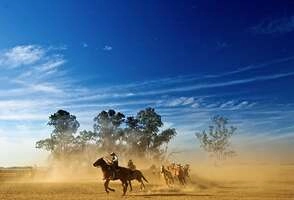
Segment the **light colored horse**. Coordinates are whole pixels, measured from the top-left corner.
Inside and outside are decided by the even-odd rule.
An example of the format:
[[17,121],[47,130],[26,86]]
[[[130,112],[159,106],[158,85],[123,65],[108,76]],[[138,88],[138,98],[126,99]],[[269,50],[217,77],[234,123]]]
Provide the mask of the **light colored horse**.
[[167,167],[167,170],[170,171],[173,177],[178,179],[180,184],[184,185],[186,184],[185,175],[184,169],[182,165],[173,163]]
[[169,186],[173,184],[174,184],[174,179],[172,174],[169,170],[165,169],[165,168],[162,164],[160,171],[160,172],[164,178],[165,182],[166,182],[167,186]]

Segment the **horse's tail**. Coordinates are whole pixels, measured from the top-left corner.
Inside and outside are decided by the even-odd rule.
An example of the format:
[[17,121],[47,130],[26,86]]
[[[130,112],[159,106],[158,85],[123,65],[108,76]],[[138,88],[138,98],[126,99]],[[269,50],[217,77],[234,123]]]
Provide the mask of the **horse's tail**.
[[141,171],[141,175],[144,181],[148,183],[150,183],[148,181],[144,176],[142,172]]

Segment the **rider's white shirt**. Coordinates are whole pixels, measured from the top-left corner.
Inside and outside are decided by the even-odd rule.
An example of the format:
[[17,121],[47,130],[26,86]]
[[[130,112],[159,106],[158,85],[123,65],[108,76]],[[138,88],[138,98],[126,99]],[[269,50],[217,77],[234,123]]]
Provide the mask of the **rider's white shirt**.
[[112,162],[117,162],[118,161],[118,157],[117,156],[113,156]]

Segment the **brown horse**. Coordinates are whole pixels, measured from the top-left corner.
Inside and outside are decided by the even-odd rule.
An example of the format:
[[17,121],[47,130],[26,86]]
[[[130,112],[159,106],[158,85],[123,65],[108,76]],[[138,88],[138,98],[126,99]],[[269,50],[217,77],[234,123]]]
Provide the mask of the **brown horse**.
[[169,170],[165,169],[165,168],[162,164],[160,172],[164,178],[165,181],[167,186],[169,186],[173,184],[174,184],[174,179],[172,174]]
[[116,173],[116,176],[112,179],[111,178],[113,174],[113,172],[110,166],[109,161],[103,158],[99,158],[93,165],[95,167],[101,167],[102,171],[104,175],[105,180],[106,180],[104,184],[105,190],[108,194],[109,193],[108,190],[115,192],[113,191],[116,191],[108,186],[110,181],[111,180],[120,180],[122,182],[123,190],[123,194],[124,196],[127,190],[128,184],[129,182],[130,187],[130,191],[132,191],[131,179],[132,180],[136,180],[141,183],[141,187],[140,185],[141,190],[146,187],[144,186],[143,180],[147,182],[148,183],[147,179],[146,179],[141,171],[137,170],[132,170],[128,168],[120,167],[118,167],[118,169]]
[[141,190],[145,189],[145,186],[143,180],[147,182],[148,184],[148,180],[144,177],[143,173],[139,170],[132,170],[131,174],[128,180],[129,182],[130,187],[130,191],[132,191],[132,187],[131,180],[137,180],[140,184],[141,182],[140,189]]
[[167,170],[171,172],[173,176],[173,177],[178,179],[180,184],[185,185],[186,183],[184,171],[183,167],[179,164],[176,165],[175,163],[172,164],[167,167]]
[[185,179],[186,177],[191,183],[192,181],[191,182],[190,171],[190,166],[191,165],[187,164],[183,167],[184,175]]
[[93,164],[94,167],[101,167],[101,169],[104,175],[105,181],[104,185],[105,189],[106,192],[109,193],[108,189],[109,190],[113,192],[115,191],[115,190],[109,187],[109,184],[110,180],[120,180],[122,184],[123,190],[123,195],[125,195],[127,190],[129,177],[131,177],[132,171],[130,169],[122,167],[118,167],[115,177],[111,179],[113,172],[109,164],[105,161],[103,157],[95,161]]
[[183,165],[178,164],[176,167],[176,176],[177,176],[180,183],[180,184],[185,185],[186,183],[184,170],[182,166]]

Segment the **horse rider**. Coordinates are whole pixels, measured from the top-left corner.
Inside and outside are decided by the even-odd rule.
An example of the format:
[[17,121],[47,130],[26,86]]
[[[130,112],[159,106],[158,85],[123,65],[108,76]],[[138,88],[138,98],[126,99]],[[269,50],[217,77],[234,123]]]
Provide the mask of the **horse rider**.
[[136,169],[136,167],[131,159],[128,161],[128,168],[134,170]]
[[116,172],[118,168],[118,156],[113,152],[109,155],[112,156],[111,169],[113,173],[111,178],[114,179],[116,174]]

